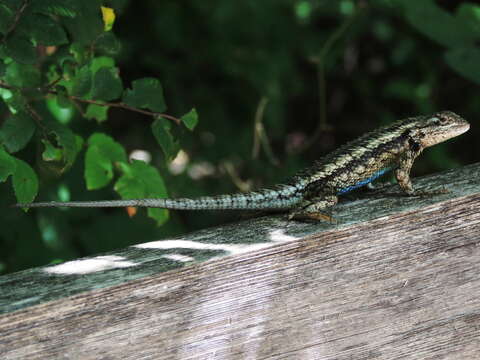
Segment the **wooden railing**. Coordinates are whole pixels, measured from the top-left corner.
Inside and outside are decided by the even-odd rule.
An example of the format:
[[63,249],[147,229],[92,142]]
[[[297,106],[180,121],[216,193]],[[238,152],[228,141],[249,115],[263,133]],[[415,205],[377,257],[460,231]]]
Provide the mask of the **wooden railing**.
[[266,358],[303,359],[480,359],[480,165],[476,164],[414,181],[416,188],[436,188],[445,186],[450,192],[440,196],[417,198],[391,195],[399,190],[396,186],[354,195],[333,209],[337,224],[287,222],[282,215],[256,218],[186,235],[180,238],[159,240],[131,247],[114,253],[21,272],[0,277],[0,359],[262,359]]

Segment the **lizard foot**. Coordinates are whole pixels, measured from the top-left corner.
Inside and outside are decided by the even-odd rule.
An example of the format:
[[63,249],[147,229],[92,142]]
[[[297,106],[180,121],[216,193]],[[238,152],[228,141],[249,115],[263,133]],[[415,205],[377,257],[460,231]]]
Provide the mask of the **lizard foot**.
[[415,191],[406,194],[407,196],[416,197],[426,197],[439,195],[444,194],[446,194],[450,192],[449,190],[445,188],[440,188],[442,189],[432,190],[424,190]]
[[289,215],[288,219],[291,220],[307,220],[322,221],[326,221],[332,224],[337,224],[337,220],[333,217],[329,215],[319,212],[294,212],[290,214]]

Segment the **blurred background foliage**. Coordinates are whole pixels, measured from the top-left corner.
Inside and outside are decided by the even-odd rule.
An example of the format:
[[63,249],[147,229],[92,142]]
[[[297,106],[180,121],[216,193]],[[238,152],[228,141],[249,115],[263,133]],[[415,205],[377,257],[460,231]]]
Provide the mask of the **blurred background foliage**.
[[478,161],[474,140],[478,135],[480,68],[480,6],[468,1],[348,0],[138,1],[0,0],[0,185],[0,201],[3,211],[0,220],[0,274],[70,259],[180,234],[240,217],[226,212],[174,212],[127,209],[40,209],[26,212],[8,207],[12,202],[38,200],[93,200],[151,196],[192,197],[249,190],[281,181],[341,144],[369,130],[399,118],[449,109],[471,121],[472,129],[463,137],[427,150],[412,169],[416,176]]

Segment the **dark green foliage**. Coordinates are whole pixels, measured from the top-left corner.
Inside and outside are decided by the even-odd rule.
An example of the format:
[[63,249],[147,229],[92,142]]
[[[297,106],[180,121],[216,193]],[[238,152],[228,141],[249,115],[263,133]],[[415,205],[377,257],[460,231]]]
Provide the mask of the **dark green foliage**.
[[198,116],[197,112],[195,108],[194,108],[186,114],[184,115],[180,118],[181,120],[185,125],[188,129],[193,131],[196,126],[198,123]]
[[163,90],[159,81],[154,78],[142,78],[144,79],[135,80],[132,84],[132,89],[127,89],[123,96],[123,100],[127,105],[138,108],[149,109],[156,112],[162,112],[166,110],[166,106],[163,97]]
[[118,98],[122,92],[123,88],[121,79],[118,75],[118,70],[114,68],[101,67],[100,69],[96,71],[93,81],[92,94],[93,99],[106,101],[113,100]]
[[27,163],[20,159],[15,159],[16,163],[15,170],[12,177],[13,188],[16,196],[19,202],[31,202],[35,197],[38,191],[38,179],[36,174],[33,170]]
[[11,175],[15,173],[16,167],[16,163],[15,158],[14,158],[8,154],[5,150],[1,149],[0,150],[0,181],[4,182]]
[[[123,209],[47,209],[24,212],[8,207],[12,202],[38,200],[88,200],[168,196],[195,196],[224,193],[278,182],[342,143],[395,118],[447,109],[457,112],[472,122],[472,131],[460,139],[427,152],[413,170],[421,174],[476,160],[470,148],[457,147],[473,136],[480,107],[477,90],[480,83],[480,6],[472,2],[389,0],[355,1],[266,0],[214,1],[48,0],[0,0],[0,204],[5,215],[0,220],[0,267],[7,272],[50,261],[58,261],[174,234],[226,220],[225,214],[170,213],[161,209],[140,210],[132,219]],[[140,149],[152,157],[151,163],[129,159],[133,150]],[[115,10],[105,24],[101,6]]]
[[152,127],[152,131],[154,136],[158,143],[161,147],[165,156],[169,160],[173,160],[177,154],[180,148],[178,141],[175,140],[171,133],[171,124],[168,120],[161,118],[154,120]]
[[29,115],[25,113],[17,113],[17,114],[9,116],[3,123],[2,127],[0,129],[0,140],[2,143],[10,153],[14,153],[24,148],[33,136],[35,129],[35,124]]
[[449,66],[460,74],[469,79],[475,82],[480,85],[480,73],[479,69],[480,59],[480,49],[473,46],[471,47],[461,47],[455,48],[449,51],[445,55],[445,60]]
[[124,148],[110,137],[104,134],[96,133],[91,136],[88,141],[88,147],[85,158],[85,177],[87,188],[91,190],[101,188],[108,184],[113,178],[113,168],[115,163],[121,162],[126,163],[127,161],[127,156]]
[[44,120],[45,128],[43,129],[49,135],[53,135],[56,143],[62,151],[62,159],[64,163],[64,169],[72,166],[81,148],[83,140],[78,140],[77,136],[74,134],[70,128],[55,120],[56,119],[46,118]]

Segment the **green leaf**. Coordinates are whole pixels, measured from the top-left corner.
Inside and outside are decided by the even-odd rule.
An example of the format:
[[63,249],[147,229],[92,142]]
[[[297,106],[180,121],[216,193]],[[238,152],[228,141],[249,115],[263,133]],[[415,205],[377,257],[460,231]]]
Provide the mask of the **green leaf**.
[[[115,65],[113,58],[102,56],[93,59],[87,64],[78,69],[75,75],[71,81],[62,80],[59,85],[65,86],[71,95],[85,99],[91,99],[93,87],[95,86],[94,81],[94,76],[102,67],[113,68]],[[98,79],[96,84],[97,86],[97,92],[99,87],[103,83]],[[112,73],[114,78],[119,76]],[[118,84],[114,85],[118,88]],[[118,83],[118,80],[113,81]],[[118,92],[118,89],[114,90]]]
[[13,157],[9,154],[1,147],[0,148],[0,182],[5,182],[9,176],[13,174],[15,172],[17,164],[14,157]]
[[480,6],[472,3],[467,2],[465,3],[461,3],[457,9],[456,13],[457,18],[464,22],[466,26],[468,26],[470,30],[478,38],[480,34]]
[[[0,78],[1,78],[5,77],[6,73],[6,69],[7,67],[1,60],[0,62]],[[1,55],[0,57],[1,59]]]
[[78,1],[74,0],[43,0],[39,1],[34,1],[29,4],[32,8],[32,12],[42,13],[48,15],[55,15],[67,17],[71,17],[72,18],[76,16],[79,10],[77,4]]
[[45,161],[60,161],[62,158],[63,153],[61,149],[57,148],[49,141],[45,139],[41,140],[45,147],[45,149],[42,154],[42,159]]
[[87,48],[86,49],[85,45],[77,42],[72,42],[68,49],[70,54],[73,55],[74,60],[79,64],[83,64],[86,62],[90,55]]
[[115,55],[119,53],[121,49],[121,43],[116,37],[113,32],[105,32],[96,39],[95,44],[95,48],[96,52],[103,53],[110,55]]
[[155,120],[152,124],[152,131],[154,136],[158,143],[161,147],[166,158],[169,161],[173,160],[179,151],[180,147],[177,141],[175,141],[170,131],[171,129],[171,123],[170,121],[160,117]]
[[25,35],[31,37],[37,44],[57,46],[68,43],[68,40],[65,31],[61,25],[49,16],[39,14],[31,13],[26,16],[22,17],[18,27]]
[[89,45],[94,42],[97,37],[103,32],[103,23],[100,9],[101,1],[97,0],[89,0],[87,1],[76,1],[77,15],[73,18],[63,18],[62,20],[68,31],[72,39],[72,42],[78,42],[84,45]]
[[31,65],[22,64],[17,62],[11,62],[6,68],[5,79],[7,83],[13,86],[24,88],[29,87],[35,87],[40,85],[40,72],[38,68]]
[[0,140],[10,153],[13,153],[23,149],[30,140],[35,130],[35,125],[31,117],[24,113],[18,113],[17,115],[13,115],[7,118],[3,124],[0,130]]
[[99,122],[104,122],[107,118],[107,114],[109,107],[107,106],[102,106],[94,104],[89,104],[87,108],[87,110],[85,116],[88,119],[95,119]]
[[113,165],[117,162],[127,162],[127,156],[124,148],[110,137],[101,133],[94,133],[88,140],[88,147],[85,158],[85,177],[88,190],[98,189],[108,184],[113,178]]
[[72,81],[71,88],[71,95],[78,97],[86,98],[86,96],[90,93],[92,86],[92,73],[89,66],[85,65],[78,70],[75,77]]
[[56,97],[56,102],[59,108],[64,109],[71,109],[72,107],[72,103],[70,99],[63,93],[58,93]]
[[435,4],[432,0],[424,0],[419,2],[411,1],[402,1],[398,4],[404,7],[406,18],[411,25],[426,36],[440,44],[446,47],[452,47],[465,46],[475,42],[476,36],[472,33],[461,19],[455,17]]
[[14,14],[11,9],[4,5],[5,4],[0,4],[0,33],[5,34],[8,30],[10,28],[11,24],[14,19]]
[[[134,160],[131,164],[125,164],[121,167],[123,174],[118,180],[115,185],[115,191],[117,191],[123,199],[148,198],[164,198],[168,196],[164,182],[157,169],[142,161]],[[150,208],[148,210],[148,215],[156,221],[158,226],[162,224],[168,219],[168,211],[164,209]]]
[[112,68],[115,66],[115,62],[113,58],[105,56],[99,56],[101,57],[96,57],[91,60],[90,64],[90,68],[92,72],[92,74],[96,73],[99,69],[103,67]]
[[127,156],[125,151],[121,144],[115,141],[109,136],[102,133],[93,133],[88,140],[88,146],[97,146],[104,152],[105,152],[112,161],[127,162]]
[[75,145],[78,153],[79,152],[82,150],[84,143],[84,141],[82,137],[78,135],[75,135]]
[[[62,78],[62,79],[55,88],[61,87],[65,88],[65,90],[71,89],[71,86],[69,87],[61,84],[67,83],[72,79],[75,77],[76,71],[76,63],[74,58],[72,57],[65,57],[61,59],[60,58],[58,62],[61,67],[61,71],[63,71]],[[53,82],[54,79],[49,80]]]
[[63,150],[63,157],[65,164],[64,170],[72,166],[80,150],[78,146],[78,142],[74,133],[69,128],[55,120],[46,117],[44,119],[44,123],[51,134],[55,135],[56,140],[58,144]]
[[15,90],[1,89],[0,87],[0,95],[9,108],[9,110],[12,114],[16,114],[23,111],[27,105],[27,101],[23,95],[19,90]]
[[189,130],[193,131],[196,126],[198,123],[198,116],[197,112],[195,108],[194,107],[191,111],[181,117],[181,120],[184,124]]
[[468,47],[466,48],[455,48],[448,51],[445,55],[445,60],[449,66],[453,69],[459,74],[468,79],[480,85],[480,72],[479,68],[480,60],[480,49],[473,47]]
[[166,107],[163,95],[163,90],[159,81],[154,78],[144,78],[133,81],[132,85],[132,89],[127,89],[124,93],[123,98],[123,102],[132,107],[149,109],[155,112],[162,112],[166,110]]
[[[67,89],[63,86],[58,84],[55,86],[56,96],[56,102],[58,107],[63,108],[71,108],[72,106],[72,102],[68,97],[68,93]],[[58,79],[61,75],[60,75],[56,73],[55,74],[50,77],[49,76],[49,81],[54,81]]]
[[86,153],[85,158],[85,178],[87,186],[87,189],[92,190],[101,188],[108,184],[113,178],[113,166],[111,161],[108,157],[108,155],[104,154],[98,146],[89,146]]
[[121,95],[123,88],[122,82],[118,74],[118,69],[114,68],[101,67],[94,75],[92,93],[92,98],[96,100],[109,101],[117,98]]
[[33,201],[38,192],[38,178],[36,174],[32,168],[24,161],[16,158],[16,169],[13,175],[12,179],[14,191],[18,202],[23,203],[27,203]]
[[59,106],[60,101],[59,100],[59,95],[55,98],[47,98],[46,103],[47,107],[50,112],[55,118],[59,122],[62,124],[68,124],[74,115],[74,106],[70,103],[64,103],[64,105],[69,104],[68,108]]
[[37,60],[36,48],[28,38],[20,35],[15,34],[7,38],[6,45],[7,54],[15,60],[23,64],[35,64]]

